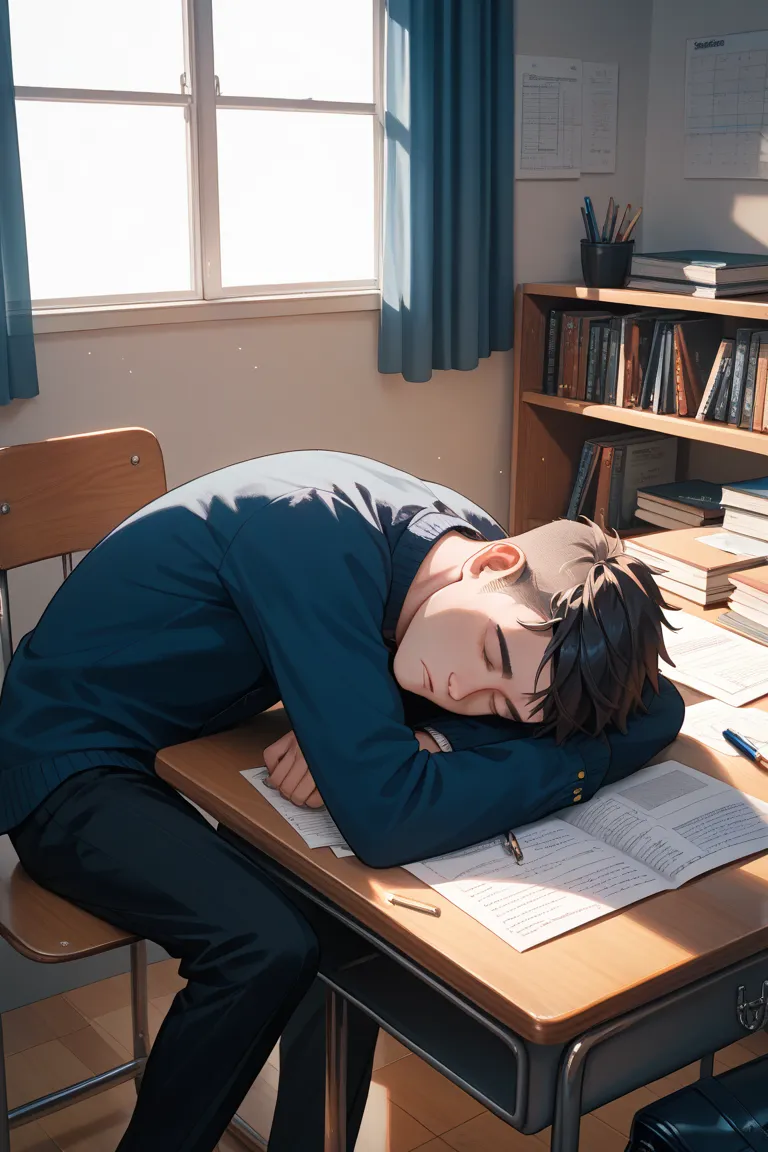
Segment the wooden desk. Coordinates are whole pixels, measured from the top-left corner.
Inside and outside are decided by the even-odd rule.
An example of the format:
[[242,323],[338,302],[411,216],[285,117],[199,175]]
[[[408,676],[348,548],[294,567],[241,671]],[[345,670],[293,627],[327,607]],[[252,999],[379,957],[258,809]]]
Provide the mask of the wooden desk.
[[[382,893],[389,890],[424,898],[424,885],[402,869],[372,870],[353,858],[337,859],[329,849],[311,850],[239,772],[262,762],[262,749],[288,730],[284,712],[276,710],[237,730],[162,750],[156,764],[164,779],[357,921],[537,1050],[554,1051],[551,1046],[582,1045],[585,1034],[607,1038],[612,1023],[693,986],[704,978],[754,958],[768,947],[768,854],[735,863],[527,951],[521,954],[431,889],[428,902],[441,905],[441,918],[426,917],[385,903]],[[768,777],[744,759],[722,757],[683,736],[656,758],[679,760],[768,801]],[[687,688],[683,692],[688,704],[703,698]],[[712,1050],[723,1045],[720,1032],[713,1039]],[[754,997],[754,974],[747,998]]]

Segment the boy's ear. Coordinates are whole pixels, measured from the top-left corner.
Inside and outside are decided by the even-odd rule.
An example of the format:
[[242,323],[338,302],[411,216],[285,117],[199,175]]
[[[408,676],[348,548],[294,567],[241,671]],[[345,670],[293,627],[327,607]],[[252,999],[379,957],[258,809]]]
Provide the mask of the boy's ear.
[[526,565],[526,557],[520,548],[509,539],[492,542],[471,556],[466,565],[466,571],[474,577],[486,573],[496,579],[503,578],[513,583],[520,577]]

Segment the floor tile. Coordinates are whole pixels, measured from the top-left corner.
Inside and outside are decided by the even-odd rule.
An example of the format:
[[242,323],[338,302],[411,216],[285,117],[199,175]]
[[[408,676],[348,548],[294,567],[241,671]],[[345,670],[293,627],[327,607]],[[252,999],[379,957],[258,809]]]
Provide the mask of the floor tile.
[[263,1072],[250,1089],[238,1109],[238,1115],[267,1142],[273,1119],[277,1095],[277,1076],[272,1069],[274,1080],[270,1080]]
[[33,1003],[4,1013],[2,1017],[3,1039],[6,1057],[51,1040],[56,1039],[56,1035],[49,1023],[38,1013]]
[[172,959],[149,964],[147,975],[148,994],[150,999],[161,996],[174,995],[178,990],[186,985],[186,981],[178,975],[179,961]]
[[393,1102],[420,1121],[435,1135],[441,1135],[484,1111],[483,1107],[466,1093],[413,1054],[381,1068],[374,1073],[374,1081],[386,1087]]
[[383,1085],[373,1083],[371,1086],[365,1112],[356,1144],[355,1152],[410,1152],[429,1141],[433,1138],[434,1133],[417,1119],[394,1103]]
[[699,1078],[699,1063],[695,1062],[684,1067],[648,1084],[648,1088],[656,1097],[661,1098],[675,1091],[692,1083]]
[[407,1048],[383,1030],[380,1029],[375,1051],[373,1067],[374,1071],[411,1054]]
[[728,1068],[733,1068],[754,1059],[754,1055],[745,1045],[740,1041],[718,1051],[716,1055],[716,1061]]
[[86,1018],[91,1019],[104,1015],[125,1006],[130,1006],[131,997],[130,990],[130,978],[126,972],[66,993],[65,998]]
[[[117,1040],[123,1048],[129,1052],[133,1052],[133,1029],[131,1009],[127,1006],[93,1017],[94,1021]],[[151,1002],[148,1007],[148,1017],[151,1043],[153,1042],[163,1021],[164,1017]]]
[[136,1100],[135,1090],[132,1084],[123,1084],[43,1118],[39,1123],[63,1152],[114,1152],[130,1120]]
[[543,1152],[544,1144],[535,1136],[526,1136],[520,1133],[489,1112],[484,1113],[449,1131],[442,1134],[442,1140],[456,1152],[487,1152],[490,1148],[495,1152]]
[[59,1040],[53,1040],[9,1057],[6,1061],[8,1103],[11,1108],[91,1077],[90,1069],[81,1061]]
[[97,1030],[94,1026],[88,1026],[60,1039],[61,1043],[89,1068],[92,1074],[98,1074],[108,1071],[131,1058],[118,1042],[111,1038],[107,1039],[108,1034]]
[[176,995],[175,992],[151,998],[150,1003],[160,1014],[163,1019],[166,1016]]
[[11,1152],[59,1152],[58,1148],[37,1122],[33,1122],[12,1131],[10,1139]]
[[768,1053],[768,1031],[761,1030],[756,1032],[745,1035],[741,1041],[742,1045],[755,1056],[762,1055]]
[[83,1028],[87,1023],[87,1018],[73,1006],[63,994],[38,1001],[35,1005],[36,1010],[51,1028],[55,1034],[55,1038],[60,1038]]
[[426,1144],[419,1146],[414,1152],[452,1152],[451,1147],[440,1138],[436,1138]]
[[657,1097],[647,1087],[641,1087],[630,1093],[595,1110],[591,1113],[628,1138],[634,1114],[642,1108],[656,1101]]

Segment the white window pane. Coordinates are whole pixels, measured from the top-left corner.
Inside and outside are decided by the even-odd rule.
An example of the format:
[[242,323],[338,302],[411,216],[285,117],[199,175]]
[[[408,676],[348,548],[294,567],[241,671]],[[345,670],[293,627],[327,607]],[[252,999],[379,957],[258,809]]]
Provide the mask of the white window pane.
[[114,90],[180,92],[179,78],[184,69],[182,0],[10,0],[10,19],[14,80],[16,85]]
[[374,254],[373,117],[356,115],[221,109],[218,113],[219,182],[222,276],[223,285],[238,286],[362,280],[374,278]]
[[187,290],[191,287],[186,130],[183,108],[17,101],[17,115],[32,294],[37,299]]
[[373,103],[373,27],[372,0],[213,0],[215,69],[224,95],[347,101]]

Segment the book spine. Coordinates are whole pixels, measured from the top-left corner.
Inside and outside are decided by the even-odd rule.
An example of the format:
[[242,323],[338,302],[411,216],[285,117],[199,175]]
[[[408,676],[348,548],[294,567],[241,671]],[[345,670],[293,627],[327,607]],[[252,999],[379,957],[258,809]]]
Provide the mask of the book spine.
[[601,449],[595,511],[595,521],[604,531],[608,526],[608,512],[610,496],[610,485],[613,461],[613,447],[606,446]]
[[732,353],[728,353],[724,358],[721,373],[721,380],[718,389],[717,399],[714,407],[713,418],[716,422],[725,422],[728,412],[731,388],[733,358]]
[[750,346],[746,366],[746,379],[744,391],[744,398],[739,428],[747,430],[752,430],[753,423],[757,360],[760,344],[760,337],[754,334],[750,341]]
[[675,386],[675,406],[676,412],[679,416],[684,417],[688,415],[687,400],[683,375],[683,368],[678,329],[675,327],[673,339],[674,372]]
[[598,450],[597,446],[586,441],[583,446],[578,470],[566,515],[566,519],[573,520],[577,519],[578,511],[587,475],[589,471],[592,455]]
[[561,313],[556,310],[550,310],[548,317],[545,363],[544,369],[543,392],[549,395],[557,395],[557,371],[559,344]]
[[656,367],[658,360],[659,342],[661,335],[661,326],[657,320],[653,325],[653,332],[651,338],[649,354],[644,370],[642,386],[640,396],[640,408],[646,410],[651,406]]
[[575,376],[574,398],[578,400],[584,400],[586,393],[586,381],[588,361],[589,341],[591,330],[590,320],[585,316],[579,319],[578,334],[578,351]]
[[618,368],[619,343],[621,331],[621,320],[617,318],[611,321],[609,343],[607,370],[605,383],[604,402],[611,405],[616,405],[617,372]]
[[731,341],[722,340],[714,360],[700,404],[695,416],[695,420],[704,420],[708,418],[709,411],[713,404],[713,396],[716,396],[722,362]]
[[609,351],[610,335],[610,327],[607,325],[603,327],[601,337],[599,373],[596,388],[596,401],[601,403],[605,402],[605,397],[607,373]]
[[561,345],[560,365],[558,385],[558,395],[567,398],[572,398],[572,388],[574,364],[574,354],[577,346],[578,334],[578,318],[565,313],[563,320],[563,331]]
[[595,387],[598,364],[601,329],[599,325],[593,324],[590,330],[585,397],[586,401],[594,401],[596,397],[595,394]]
[[768,343],[761,343],[757,364],[756,383],[756,393],[761,390],[765,398],[763,406],[762,428],[761,431],[768,434]]
[[623,487],[627,448],[624,444],[613,448],[613,458],[611,472],[608,506],[608,515],[606,527],[617,529],[624,526],[621,522],[621,511],[623,492]]
[[745,376],[744,371],[750,332],[742,330],[737,335],[730,402],[727,420],[728,424],[738,426],[740,421],[744,390]]
[[756,432],[762,432],[764,423],[764,412],[767,380],[766,374],[762,369],[766,350],[766,346],[761,339],[756,360],[756,373],[755,396],[753,410],[752,430]]

